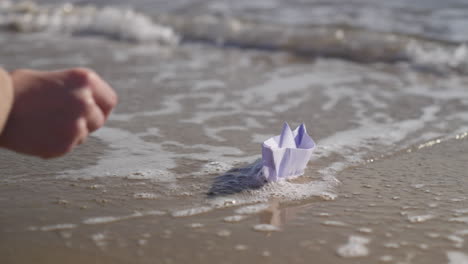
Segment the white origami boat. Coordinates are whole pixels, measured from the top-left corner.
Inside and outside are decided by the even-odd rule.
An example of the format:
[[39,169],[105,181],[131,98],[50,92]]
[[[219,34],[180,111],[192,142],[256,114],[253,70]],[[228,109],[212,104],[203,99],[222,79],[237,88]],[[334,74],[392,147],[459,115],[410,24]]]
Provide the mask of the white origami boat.
[[282,131],[280,135],[270,138],[263,143],[262,148],[262,174],[266,181],[276,181],[280,179],[290,178],[299,176],[303,174],[309,160],[315,147],[315,143],[311,137],[307,133],[305,125],[302,124],[292,131],[288,124],[284,123]]

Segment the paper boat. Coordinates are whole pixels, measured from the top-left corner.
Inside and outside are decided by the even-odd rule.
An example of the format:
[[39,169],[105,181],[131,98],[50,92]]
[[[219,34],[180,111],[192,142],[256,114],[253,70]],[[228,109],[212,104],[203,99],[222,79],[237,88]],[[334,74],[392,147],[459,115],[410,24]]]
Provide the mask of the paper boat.
[[266,181],[276,181],[280,179],[290,178],[302,175],[306,166],[312,155],[313,150],[315,147],[315,143],[311,137],[307,133],[305,125],[303,123],[293,131],[291,129],[287,123],[284,123],[281,134],[268,139],[262,145],[262,174]]

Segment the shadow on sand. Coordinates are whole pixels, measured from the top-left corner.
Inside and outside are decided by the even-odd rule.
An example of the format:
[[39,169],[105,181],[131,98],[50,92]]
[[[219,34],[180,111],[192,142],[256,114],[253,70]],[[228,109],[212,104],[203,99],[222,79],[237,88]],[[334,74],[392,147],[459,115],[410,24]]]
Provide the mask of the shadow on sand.
[[216,177],[210,189],[207,194],[212,197],[222,195],[226,195],[238,193],[248,190],[258,189],[267,183],[263,177],[259,177],[259,173],[261,173],[262,165],[261,159],[259,159],[254,162],[245,166],[231,169],[223,174]]

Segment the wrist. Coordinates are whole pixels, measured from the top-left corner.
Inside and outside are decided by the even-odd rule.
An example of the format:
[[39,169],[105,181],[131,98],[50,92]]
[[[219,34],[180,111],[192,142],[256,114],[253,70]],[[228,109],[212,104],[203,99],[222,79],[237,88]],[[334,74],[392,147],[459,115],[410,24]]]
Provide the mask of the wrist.
[[13,104],[14,96],[14,92],[13,87],[12,80],[9,73],[4,70],[0,68],[0,137],[5,126]]

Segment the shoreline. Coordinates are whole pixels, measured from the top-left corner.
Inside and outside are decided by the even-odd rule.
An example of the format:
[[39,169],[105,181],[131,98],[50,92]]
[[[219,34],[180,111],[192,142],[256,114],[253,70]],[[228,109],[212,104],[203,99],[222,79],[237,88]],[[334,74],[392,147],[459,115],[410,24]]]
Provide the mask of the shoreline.
[[[250,213],[235,214],[244,206],[211,211],[202,214],[185,217],[174,217],[170,215],[143,215],[94,224],[77,223],[75,219],[87,219],[94,215],[108,215],[121,216],[130,214],[129,208],[157,209],[158,200],[138,200],[125,194],[113,195],[114,199],[107,201],[95,201],[95,206],[79,209],[80,202],[99,197],[99,189],[88,188],[89,195],[79,190],[97,184],[94,180],[61,182],[53,179],[50,185],[44,184],[33,186],[28,198],[24,197],[24,183],[1,185],[1,192],[8,197],[18,197],[13,200],[2,202],[6,213],[1,219],[2,233],[0,245],[0,254],[6,263],[23,263],[33,261],[37,263],[84,263],[81,261],[95,261],[99,263],[117,263],[121,262],[154,263],[155,259],[163,259],[162,263],[179,263],[189,261],[193,263],[234,263],[241,260],[263,263],[283,263],[288,259],[295,263],[306,263],[312,259],[324,262],[344,263],[349,261],[354,251],[337,252],[351,237],[368,239],[363,256],[354,256],[362,263],[374,263],[388,259],[403,261],[409,257],[413,263],[447,263],[447,252],[462,252],[468,248],[464,241],[466,227],[463,221],[468,206],[463,207],[463,203],[468,197],[464,192],[468,186],[468,179],[459,175],[465,171],[468,154],[468,138],[450,140],[409,153],[403,153],[346,170],[338,175],[343,184],[338,187],[339,196],[336,200],[326,201],[318,199],[282,204],[272,200],[261,210],[262,203],[251,206]],[[49,197],[41,197],[40,192],[51,192],[52,185],[68,194],[68,201],[51,201]],[[241,214],[244,218],[231,217],[232,222],[225,222],[225,217]],[[53,227],[59,223],[75,223],[78,227],[63,225]],[[32,224],[39,227],[38,231],[27,231]]]

